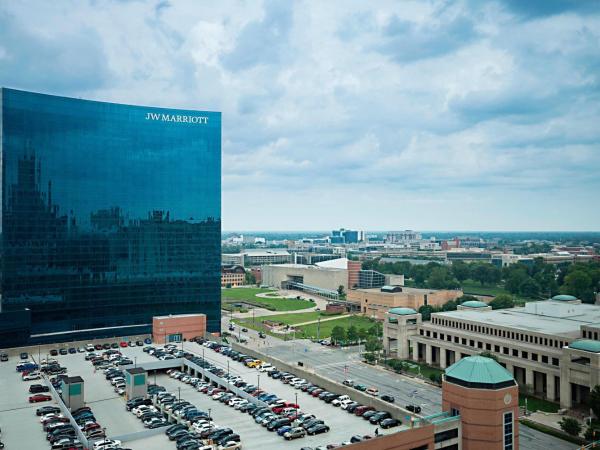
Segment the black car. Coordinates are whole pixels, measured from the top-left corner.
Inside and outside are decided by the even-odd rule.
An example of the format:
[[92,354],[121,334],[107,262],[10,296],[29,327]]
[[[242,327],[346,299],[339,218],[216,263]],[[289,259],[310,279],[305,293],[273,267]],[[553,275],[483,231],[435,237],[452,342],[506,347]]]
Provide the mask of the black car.
[[61,411],[62,410],[58,407],[54,406],[45,406],[38,408],[36,411],[36,416],[40,416],[53,413],[60,413]]
[[374,415],[378,413],[380,411],[373,410],[369,410],[371,411],[366,411],[362,416],[363,419],[368,420]]
[[386,394],[385,394],[380,397],[380,398],[385,401],[390,403],[394,403],[395,399],[392,395]]
[[267,338],[266,337],[266,334],[262,332],[259,332],[259,337],[263,339]]
[[53,349],[50,351],[50,355],[52,356],[56,356],[58,355],[58,351],[57,349]]
[[421,412],[421,407],[417,405],[407,405],[406,408],[409,411],[413,412],[417,414]]
[[318,424],[308,429],[307,430],[307,434],[310,435],[315,435],[323,433],[329,432],[330,428],[326,425],[322,424]]
[[44,385],[36,384],[32,384],[34,385],[30,385],[29,390],[30,393],[34,393],[49,392],[49,387]]
[[59,351],[60,355],[66,355],[68,354],[68,350],[65,348],[61,348]]
[[383,420],[390,418],[391,418],[391,414],[389,412],[385,411],[380,411],[375,414],[371,415],[369,419],[369,422],[374,425],[379,423]]
[[29,356],[27,352],[24,352],[20,353],[20,359],[24,360],[28,359],[28,355]]
[[380,422],[380,426],[385,429],[397,426],[398,426],[402,423],[398,420],[393,418],[386,418]]
[[69,348],[68,351],[69,354],[73,354],[77,353],[77,349],[72,347],[73,348]]

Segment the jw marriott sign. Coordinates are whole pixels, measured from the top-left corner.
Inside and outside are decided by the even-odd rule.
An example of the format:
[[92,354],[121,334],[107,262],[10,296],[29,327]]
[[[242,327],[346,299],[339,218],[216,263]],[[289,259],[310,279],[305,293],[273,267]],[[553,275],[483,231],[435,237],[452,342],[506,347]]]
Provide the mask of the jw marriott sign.
[[175,114],[153,113],[146,113],[146,120],[158,121],[169,122],[188,123],[197,124],[208,124],[208,116],[201,116],[183,115]]

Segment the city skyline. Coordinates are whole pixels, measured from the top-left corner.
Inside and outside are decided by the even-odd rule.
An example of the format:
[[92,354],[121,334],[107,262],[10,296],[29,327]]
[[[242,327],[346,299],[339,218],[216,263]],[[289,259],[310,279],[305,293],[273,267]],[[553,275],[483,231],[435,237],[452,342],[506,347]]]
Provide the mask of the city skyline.
[[594,207],[600,188],[599,72],[600,62],[600,4],[592,2],[557,1],[431,2],[326,3],[308,2],[224,2],[208,7],[189,1],[105,2],[62,2],[56,5],[34,0],[0,4],[0,86],[104,101],[223,112],[223,230],[280,230],[353,228],[371,230],[577,231],[598,231],[600,212]]

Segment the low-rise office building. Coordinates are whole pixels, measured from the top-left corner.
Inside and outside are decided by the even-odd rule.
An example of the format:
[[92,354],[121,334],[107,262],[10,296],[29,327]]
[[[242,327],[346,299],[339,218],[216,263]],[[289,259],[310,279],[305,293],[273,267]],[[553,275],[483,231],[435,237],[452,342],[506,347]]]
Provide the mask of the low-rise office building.
[[455,300],[463,295],[463,292],[459,290],[444,290],[422,289],[399,286],[384,286],[380,288],[370,289],[359,289],[347,291],[347,301],[357,305],[362,313],[368,316],[382,321],[389,309],[397,307],[405,307],[417,310],[424,305],[441,306],[451,300]]
[[245,279],[246,273],[244,267],[237,265],[231,266],[221,266],[221,287],[235,287],[240,286],[245,284]]
[[600,306],[582,303],[572,296],[560,295],[546,301],[530,302],[523,307],[491,311],[483,302],[465,302],[458,311],[433,313],[429,322],[422,322],[420,314],[390,310],[387,314],[384,327],[384,347],[389,355],[424,362],[431,365],[445,368],[465,357],[489,352],[512,374],[522,389],[540,397],[560,403],[562,407],[568,408],[586,403],[592,388],[600,383]]

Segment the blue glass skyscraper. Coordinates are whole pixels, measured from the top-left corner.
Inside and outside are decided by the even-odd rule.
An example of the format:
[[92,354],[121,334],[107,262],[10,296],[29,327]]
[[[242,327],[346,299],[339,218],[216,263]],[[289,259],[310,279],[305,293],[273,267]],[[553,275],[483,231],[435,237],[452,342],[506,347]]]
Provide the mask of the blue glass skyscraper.
[[220,331],[221,131],[221,113],[124,105],[59,97],[2,88],[0,94],[0,134],[2,166],[1,293],[0,338],[22,339],[27,333],[29,343],[136,334],[150,331],[151,317],[156,315],[205,312],[209,331]]

